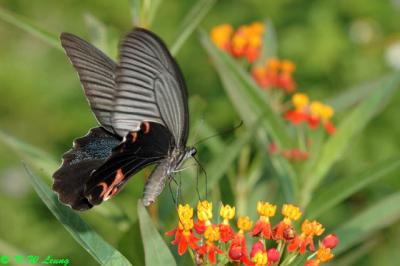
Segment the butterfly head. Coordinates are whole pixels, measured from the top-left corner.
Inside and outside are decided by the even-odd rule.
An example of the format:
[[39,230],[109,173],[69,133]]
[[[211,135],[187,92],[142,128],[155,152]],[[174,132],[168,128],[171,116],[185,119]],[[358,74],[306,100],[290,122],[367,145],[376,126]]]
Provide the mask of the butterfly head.
[[194,156],[197,154],[197,149],[194,147],[187,147],[186,150],[186,154],[190,155],[189,156],[189,157],[193,157]]

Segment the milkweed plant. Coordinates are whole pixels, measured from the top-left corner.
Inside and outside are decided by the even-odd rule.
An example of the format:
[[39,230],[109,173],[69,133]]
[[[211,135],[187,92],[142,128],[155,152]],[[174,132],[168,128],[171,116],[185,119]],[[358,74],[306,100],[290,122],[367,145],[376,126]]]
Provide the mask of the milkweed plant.
[[[396,158],[379,163],[356,177],[336,177],[328,182],[331,170],[349,148],[352,141],[387,103],[399,84],[399,75],[392,73],[376,81],[373,89],[344,91],[334,100],[324,100],[307,93],[301,82],[296,81],[296,68],[301,68],[301,62],[297,64],[288,58],[281,58],[277,53],[276,31],[271,20],[253,22],[235,27],[227,23],[213,26],[206,30],[199,26],[216,1],[212,0],[199,0],[183,21],[175,41],[170,47],[172,54],[176,55],[192,32],[197,37],[208,57],[210,65],[218,75],[227,99],[244,125],[230,133],[236,138],[228,143],[204,121],[193,126],[200,125],[200,135],[206,137],[213,134],[217,136],[200,144],[199,155],[203,152],[212,159],[203,161],[208,183],[205,188],[192,178],[184,178],[181,195],[166,203],[164,198],[146,209],[138,198],[137,215],[131,215],[114,200],[91,211],[95,217],[102,217],[121,233],[120,241],[108,242],[109,236],[98,233],[81,218],[80,214],[59,203],[49,186],[40,176],[49,176],[57,167],[52,157],[33,146],[1,132],[1,139],[21,155],[33,186],[42,200],[60,222],[81,246],[101,265],[255,265],[259,266],[292,265],[316,266],[327,263],[339,263],[347,254],[351,254],[371,236],[396,220],[400,211],[396,204],[400,199],[400,193],[395,193],[345,219],[334,219],[341,223],[324,226],[319,220],[327,221],[331,209],[338,206],[357,192],[400,167],[400,159]],[[148,6],[139,1],[131,1],[134,24],[150,28],[161,1],[152,1]],[[59,45],[56,39],[27,20],[3,9],[0,18],[33,34],[55,46]],[[101,34],[107,33],[106,26],[92,17],[91,27]],[[203,180],[193,169],[181,173]],[[199,186],[207,191],[197,193]],[[197,100],[191,96],[190,105]],[[163,194],[175,193],[166,189]]]

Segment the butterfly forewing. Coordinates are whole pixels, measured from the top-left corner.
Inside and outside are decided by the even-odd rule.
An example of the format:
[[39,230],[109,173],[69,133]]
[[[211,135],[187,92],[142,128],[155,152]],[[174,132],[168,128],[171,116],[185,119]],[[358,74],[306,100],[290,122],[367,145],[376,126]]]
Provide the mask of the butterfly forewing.
[[100,124],[106,129],[111,132],[113,132],[111,121],[111,115],[113,108],[113,101],[115,89],[115,83],[114,78],[117,65],[101,51],[77,36],[67,33],[62,33],[60,37],[62,45],[71,61],[78,74],[91,108]]
[[130,131],[137,130],[142,121],[150,121],[162,124],[170,130],[175,140],[177,146],[186,145],[188,126],[188,117],[187,94],[185,84],[183,80],[182,75],[176,63],[161,40],[152,33],[144,29],[136,28],[127,35],[122,44],[120,50],[120,62],[117,68],[116,75],[116,89],[113,115],[112,116],[112,123],[113,127],[118,134],[124,136]]

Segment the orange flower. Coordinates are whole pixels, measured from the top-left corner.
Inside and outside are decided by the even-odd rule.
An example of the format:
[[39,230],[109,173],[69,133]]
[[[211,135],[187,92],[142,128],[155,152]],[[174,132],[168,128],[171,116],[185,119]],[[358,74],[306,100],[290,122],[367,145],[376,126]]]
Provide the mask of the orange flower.
[[331,252],[331,249],[323,247],[320,247],[316,255],[317,258],[315,259],[307,260],[305,264],[305,266],[318,266],[322,263],[330,261],[334,256]]
[[301,217],[302,213],[298,207],[290,204],[284,204],[281,212],[284,217],[284,219],[274,228],[273,233],[273,238],[276,240],[284,240],[288,241],[294,239],[296,235],[296,234],[291,224],[292,222],[297,220]]
[[238,228],[240,229],[238,233],[236,233],[233,239],[229,248],[228,254],[230,259],[235,262],[238,262],[243,263],[246,265],[250,265],[252,264],[250,260],[248,259],[247,254],[246,239],[244,235],[244,232],[250,230],[252,223],[248,216],[244,217],[239,217],[237,224]]
[[260,216],[259,220],[256,223],[253,229],[252,234],[254,236],[258,236],[261,234],[264,238],[269,239],[273,238],[272,237],[272,232],[271,225],[269,219],[269,218],[274,216],[276,212],[276,205],[273,205],[267,202],[258,201],[257,206],[257,211]]
[[231,206],[227,205],[222,205],[220,211],[220,215],[223,219],[223,223],[219,224],[219,229],[221,237],[221,242],[227,242],[231,240],[234,236],[234,232],[229,223],[229,219],[230,220],[234,217],[235,213],[235,207],[232,208]]
[[182,256],[186,252],[188,245],[194,250],[198,248],[197,242],[200,240],[196,237],[195,237],[192,231],[193,225],[194,227],[192,216],[193,218],[193,210],[188,204],[184,205],[179,204],[178,210],[179,222],[177,228],[165,233],[168,235],[175,235],[175,239],[171,243],[178,246],[178,254]]
[[223,49],[221,50],[229,51],[230,47],[230,43],[231,37],[233,33],[233,29],[231,25],[227,24],[223,24],[213,28],[211,31],[211,38],[212,40],[218,48]]
[[258,59],[260,55],[261,51],[262,41],[262,37],[264,30],[264,24],[257,22],[255,22],[249,25],[245,25],[241,26],[233,33],[233,29],[231,25],[225,24],[221,25],[213,28],[211,32],[211,38],[214,43],[222,50],[229,52],[235,57],[244,57],[251,63]]
[[220,235],[219,228],[214,226],[208,226],[206,230],[205,231],[204,235],[206,239],[206,243],[201,246],[198,251],[198,254],[202,255],[207,254],[209,262],[212,264],[216,264],[216,253],[221,254],[224,252],[218,248],[214,243],[214,242],[219,240],[220,239]]
[[287,60],[279,60],[274,58],[266,61],[264,65],[260,65],[256,66],[252,69],[252,75],[257,84],[261,87],[267,89],[271,87],[275,87],[283,90],[287,92],[292,92],[296,89],[296,85],[293,79],[292,75],[295,69],[294,65],[291,61]]
[[316,221],[314,221],[310,222],[310,221],[306,219],[303,223],[301,228],[302,232],[300,236],[296,236],[290,243],[288,247],[289,252],[292,252],[298,249],[300,253],[300,254],[304,254],[308,246],[310,251],[315,251],[315,247],[313,242],[313,238],[315,235],[318,236],[322,235],[325,229],[323,228],[321,224]]

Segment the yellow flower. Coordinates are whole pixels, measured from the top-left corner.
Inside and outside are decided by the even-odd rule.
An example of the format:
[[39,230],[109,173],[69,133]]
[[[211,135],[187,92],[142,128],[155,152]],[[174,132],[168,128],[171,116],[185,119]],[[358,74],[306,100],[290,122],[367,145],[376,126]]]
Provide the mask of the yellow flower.
[[197,205],[197,216],[200,221],[207,221],[211,219],[212,219],[212,203],[209,202],[205,200],[203,201],[199,201]]
[[253,34],[257,35],[261,35],[264,32],[265,28],[263,23],[259,22],[253,22],[253,23],[249,25],[250,30]]
[[193,215],[193,208],[190,207],[189,204],[187,204],[183,205],[179,204],[178,209],[178,214],[181,221],[184,221],[192,219]]
[[224,224],[228,224],[230,219],[232,219],[234,217],[235,213],[235,207],[231,207],[230,205],[222,205],[220,211],[220,216],[224,219],[223,222]]
[[209,226],[204,233],[205,238],[209,241],[212,242],[218,241],[220,239],[220,235],[219,228],[217,227]]
[[329,248],[322,247],[318,249],[317,254],[317,259],[321,262],[326,262],[331,260],[334,256]]
[[256,266],[263,266],[267,265],[268,261],[267,253],[265,252],[259,251],[254,255],[253,259],[253,263],[254,262]]
[[298,207],[291,204],[284,204],[282,208],[282,215],[285,216],[284,220],[289,223],[293,220],[295,221],[299,219],[301,217],[302,213]]
[[232,35],[233,33],[233,29],[231,25],[227,24],[223,24],[213,28],[211,31],[211,38],[212,40],[219,48],[224,50],[227,49]]
[[313,101],[310,105],[310,113],[314,116],[319,118],[320,117],[324,107],[324,104],[322,102],[318,101]]
[[292,96],[292,102],[295,108],[296,109],[302,111],[309,103],[309,99],[307,95],[303,93],[297,93]]
[[315,235],[320,236],[324,231],[325,230],[323,226],[318,222],[314,220],[312,222],[307,219],[302,223],[301,229],[303,234],[307,236],[311,236],[311,237]]
[[238,227],[242,233],[251,229],[253,223],[248,216],[241,216],[243,217],[239,217],[237,224]]
[[183,232],[191,232],[189,231],[193,228],[194,224],[193,219],[189,219],[187,220],[183,220],[179,222],[179,228],[183,230],[185,231]]
[[267,202],[259,201],[257,203],[257,211],[260,216],[271,217],[272,217],[275,215],[276,211],[276,205],[271,204]]
[[332,107],[330,106],[324,105],[324,106],[321,111],[320,115],[322,120],[327,121],[334,115],[334,111]]

